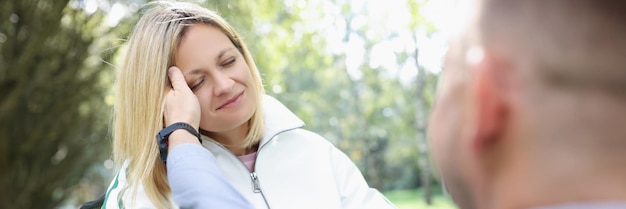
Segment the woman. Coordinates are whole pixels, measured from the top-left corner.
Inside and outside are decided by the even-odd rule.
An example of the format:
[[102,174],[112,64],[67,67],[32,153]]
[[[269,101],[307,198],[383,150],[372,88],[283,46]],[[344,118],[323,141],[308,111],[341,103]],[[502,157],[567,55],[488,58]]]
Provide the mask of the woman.
[[[150,3],[131,35],[125,60],[119,70],[115,109],[113,149],[115,161],[121,165],[120,171],[109,188],[106,199],[107,206],[133,208],[175,208],[166,173],[166,165],[160,158],[156,135],[166,126],[179,122],[187,123],[202,134],[201,145],[210,152],[230,184],[256,208],[395,208],[392,204],[376,190],[369,187],[358,169],[348,157],[319,135],[302,129],[305,124],[283,105],[272,97],[265,95],[259,74],[251,55],[239,36],[225,20],[213,12],[194,4],[169,2]],[[183,141],[200,144],[194,136],[194,130],[177,130],[169,134],[171,147]],[[168,68],[170,73],[171,85],[167,80]],[[170,183],[177,182],[170,178]]]

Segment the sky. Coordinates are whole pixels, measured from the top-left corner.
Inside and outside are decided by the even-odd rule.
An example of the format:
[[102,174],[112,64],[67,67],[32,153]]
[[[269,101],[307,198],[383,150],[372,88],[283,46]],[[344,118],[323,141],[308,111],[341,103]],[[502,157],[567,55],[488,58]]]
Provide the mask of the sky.
[[[352,6],[353,13],[358,15],[349,23],[338,22],[339,26],[335,30],[327,31],[326,35],[328,39],[331,53],[346,54],[346,67],[351,77],[357,80],[362,76],[360,69],[361,63],[367,63],[370,67],[386,69],[390,76],[398,76],[403,84],[410,85],[417,74],[417,63],[432,73],[440,73],[442,60],[447,48],[447,43],[452,34],[457,33],[464,24],[467,16],[467,6],[468,0],[432,0],[428,1],[410,0],[386,0],[382,1],[374,0],[348,0]],[[418,28],[415,32],[408,30],[412,16],[407,6],[407,1],[418,1],[423,5],[418,12],[436,28],[436,32],[430,31],[425,27]],[[346,44],[340,37],[345,35],[346,31],[341,29],[346,24],[350,24],[354,28],[369,25],[366,37],[362,37],[351,33]],[[410,57],[398,66],[396,53],[405,52],[412,53],[416,46],[420,51],[418,60]],[[372,47],[371,55],[367,57],[364,45],[367,39],[381,40]],[[379,38],[386,35],[393,38]],[[390,36],[392,32],[397,34]]]

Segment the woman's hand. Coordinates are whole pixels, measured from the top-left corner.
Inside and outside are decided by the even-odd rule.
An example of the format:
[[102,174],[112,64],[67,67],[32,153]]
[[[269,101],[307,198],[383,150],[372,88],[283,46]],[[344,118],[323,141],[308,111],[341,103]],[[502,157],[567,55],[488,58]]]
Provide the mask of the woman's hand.
[[188,86],[182,73],[177,67],[170,67],[168,70],[168,76],[172,86],[172,89],[167,93],[165,107],[164,118],[166,126],[178,122],[190,123],[197,131],[199,127],[200,117],[200,106],[197,98]]
[[[167,92],[164,114],[164,120],[166,127],[177,122],[182,122],[187,123],[192,126],[197,130],[199,130],[200,117],[201,113],[199,102],[195,95],[188,86],[182,73],[177,67],[170,67],[168,70],[168,76],[172,86],[171,90]],[[197,138],[186,130],[178,129],[171,134],[169,138],[169,148],[170,150],[177,145],[184,142],[191,143],[199,143]]]

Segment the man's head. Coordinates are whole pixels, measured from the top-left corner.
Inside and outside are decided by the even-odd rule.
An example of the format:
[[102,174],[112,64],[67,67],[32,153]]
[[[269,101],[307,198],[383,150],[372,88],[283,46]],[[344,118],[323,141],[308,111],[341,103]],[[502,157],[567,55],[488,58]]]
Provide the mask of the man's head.
[[[626,190],[608,188],[599,192],[583,182],[593,182],[598,186],[605,185],[597,180],[611,180],[620,173],[623,180],[614,184],[626,189],[626,122],[626,1],[598,0],[483,0],[468,31],[451,44],[438,92],[438,100],[431,117],[429,133],[434,154],[445,184],[456,202],[463,208],[488,208],[527,207],[573,201],[626,199]],[[561,187],[564,191],[553,195],[553,187]],[[569,183],[573,179],[591,177]],[[577,191],[582,187],[587,187],[587,191]]]

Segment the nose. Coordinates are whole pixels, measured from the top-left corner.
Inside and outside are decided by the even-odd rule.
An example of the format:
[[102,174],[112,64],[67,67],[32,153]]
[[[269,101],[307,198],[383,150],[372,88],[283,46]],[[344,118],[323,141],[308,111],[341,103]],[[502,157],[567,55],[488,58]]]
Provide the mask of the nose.
[[214,84],[215,84],[213,90],[214,96],[218,96],[229,93],[233,88],[235,83],[229,76],[225,74],[220,72],[215,74],[214,79],[215,79]]

